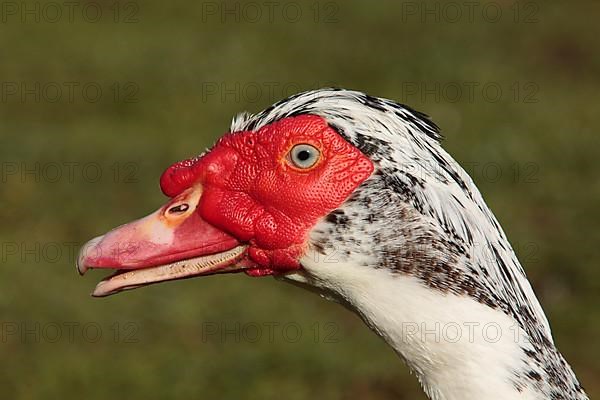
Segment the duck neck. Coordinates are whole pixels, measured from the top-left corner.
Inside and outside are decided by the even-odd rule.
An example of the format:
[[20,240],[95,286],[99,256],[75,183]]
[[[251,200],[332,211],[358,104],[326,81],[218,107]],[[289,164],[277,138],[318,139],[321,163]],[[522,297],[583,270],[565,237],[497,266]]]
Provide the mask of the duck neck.
[[432,290],[411,276],[394,274],[384,269],[374,269],[358,266],[320,263],[311,256],[312,260],[303,262],[306,272],[299,277],[288,276],[318,289],[324,295],[343,304],[358,314],[368,326],[386,341],[401,357],[416,375],[430,399],[439,400],[475,400],[497,398],[508,399],[534,399],[541,398],[538,393],[518,383],[514,375],[522,363],[524,334],[515,322],[505,314],[480,303],[469,297],[446,294]]

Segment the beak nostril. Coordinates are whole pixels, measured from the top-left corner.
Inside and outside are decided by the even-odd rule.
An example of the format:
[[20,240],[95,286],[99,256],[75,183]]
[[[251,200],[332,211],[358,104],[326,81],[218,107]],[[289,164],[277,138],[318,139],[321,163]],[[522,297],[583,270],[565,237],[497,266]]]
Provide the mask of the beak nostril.
[[189,209],[189,205],[187,203],[183,203],[178,205],[177,205],[170,208],[168,211],[171,214],[179,214],[184,212],[188,210]]

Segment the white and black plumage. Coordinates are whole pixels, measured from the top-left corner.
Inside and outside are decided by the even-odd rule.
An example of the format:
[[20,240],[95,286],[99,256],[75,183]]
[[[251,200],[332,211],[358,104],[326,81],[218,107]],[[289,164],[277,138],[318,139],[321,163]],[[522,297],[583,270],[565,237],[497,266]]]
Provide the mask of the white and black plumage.
[[403,358],[417,376],[428,396],[433,400],[530,399],[587,399],[570,366],[556,349],[546,317],[502,229],[468,175],[440,146],[438,128],[425,115],[393,102],[353,91],[325,89],[294,95],[255,115],[243,114],[233,119],[231,130],[203,155],[173,164],[161,176],[161,189],[171,199],[154,213],[91,240],[81,251],[77,266],[81,274],[91,268],[110,268],[118,271],[98,284],[93,295],[104,296],[158,282],[226,272],[244,272],[254,277],[271,275],[311,289],[352,309]]
[[[369,326],[389,343],[415,373],[431,399],[587,399],[586,395],[570,367],[555,347],[547,319],[505,234],[469,176],[440,145],[439,128],[424,115],[400,104],[354,91],[335,89],[324,89],[294,95],[255,115],[242,114],[232,120],[231,131],[255,130],[288,116],[311,114],[321,116],[345,138],[373,160],[376,170],[341,207],[333,212],[310,233],[310,252],[301,259],[303,270],[286,275],[284,279],[315,288],[324,296],[339,301],[358,313]],[[439,333],[448,326],[460,335],[452,335],[453,344]]]

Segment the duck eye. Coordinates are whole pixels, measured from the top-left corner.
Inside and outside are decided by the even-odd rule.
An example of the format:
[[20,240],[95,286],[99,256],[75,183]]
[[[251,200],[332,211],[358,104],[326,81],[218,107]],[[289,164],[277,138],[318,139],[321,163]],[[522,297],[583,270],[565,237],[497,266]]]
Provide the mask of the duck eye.
[[298,144],[293,147],[290,152],[290,157],[291,161],[296,168],[306,169],[311,167],[316,164],[320,157],[320,151],[315,147],[311,145],[305,144]]
[[188,210],[189,209],[189,205],[186,203],[182,203],[180,204],[172,207],[167,211],[171,214],[179,214],[184,212]]

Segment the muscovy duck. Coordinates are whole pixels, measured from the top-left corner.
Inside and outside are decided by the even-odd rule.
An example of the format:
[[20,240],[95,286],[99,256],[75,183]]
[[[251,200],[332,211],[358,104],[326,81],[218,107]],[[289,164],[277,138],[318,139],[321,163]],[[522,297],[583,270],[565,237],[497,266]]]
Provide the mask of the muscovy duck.
[[76,266],[81,274],[90,268],[112,268],[118,271],[98,284],[92,295],[103,296],[158,282],[219,273],[245,272],[248,276],[270,276],[306,287],[355,311],[373,331],[382,337],[401,357],[418,378],[429,398],[438,400],[527,399],[588,399],[572,370],[555,346],[547,319],[504,232],[469,176],[440,145],[439,128],[425,115],[400,104],[352,90],[324,89],[296,94],[254,115],[243,113],[234,118],[229,132],[201,156],[173,164],[160,178],[161,189],[171,199],[155,213],[91,240],[82,249]]

